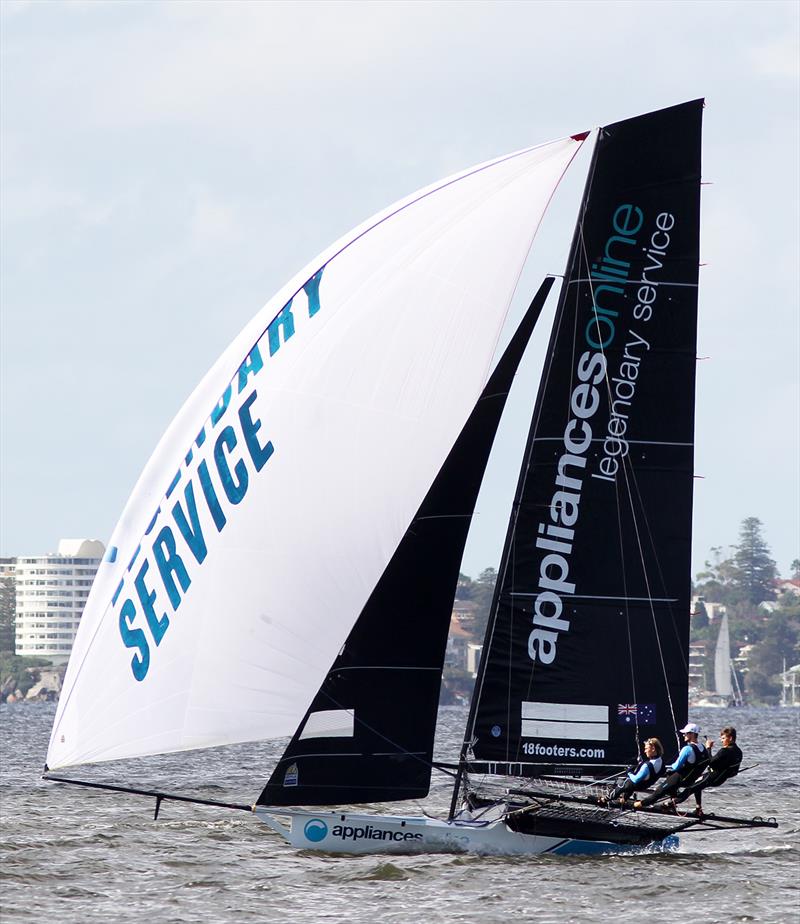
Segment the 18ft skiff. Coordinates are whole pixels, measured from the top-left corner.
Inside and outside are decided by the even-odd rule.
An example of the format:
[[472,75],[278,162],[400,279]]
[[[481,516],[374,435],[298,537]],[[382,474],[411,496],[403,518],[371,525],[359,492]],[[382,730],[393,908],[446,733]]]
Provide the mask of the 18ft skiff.
[[[48,774],[73,765],[292,735],[254,806],[245,806],[297,847],[349,853],[459,850],[509,854],[604,851],[667,846],[701,820],[597,806],[594,781],[608,780],[636,759],[642,734],[671,742],[686,719],[702,102],[696,101],[601,128],[598,132],[523,459],[463,748],[450,768],[456,780],[449,818],[353,813],[352,805],[422,798],[430,791],[435,727],[445,648],[462,553],[487,460],[513,377],[553,282],[547,279],[494,368],[493,353],[529,247],[556,186],[588,134],[527,149],[459,174],[399,202],[338,241],[287,284],[232,343],[188,400],[153,453],[122,515],[90,595],[71,657],[47,755]],[[716,819],[703,827],[772,822]]]

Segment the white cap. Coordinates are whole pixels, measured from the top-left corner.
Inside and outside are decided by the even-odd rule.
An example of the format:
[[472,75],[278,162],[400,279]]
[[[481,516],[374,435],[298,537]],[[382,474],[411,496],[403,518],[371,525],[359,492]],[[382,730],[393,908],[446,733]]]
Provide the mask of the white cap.
[[694,723],[688,723],[684,728],[680,729],[680,733],[693,733],[699,735],[700,731],[700,727]]

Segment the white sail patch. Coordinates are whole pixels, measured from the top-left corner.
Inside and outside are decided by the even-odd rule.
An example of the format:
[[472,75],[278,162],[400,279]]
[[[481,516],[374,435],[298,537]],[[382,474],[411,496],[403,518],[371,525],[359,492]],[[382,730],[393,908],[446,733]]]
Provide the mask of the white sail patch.
[[110,541],[110,553],[93,586],[71,656],[47,756],[50,768],[288,735],[297,728],[459,434],[485,384],[500,331],[535,229],[560,177],[580,144],[569,138],[473,168],[402,200],[344,236],[293,277],[243,329],[184,403],[143,470]]
[[521,737],[568,740],[609,740],[609,707],[604,705],[568,704],[522,701],[521,706]]
[[306,722],[300,735],[300,740],[315,738],[348,737],[354,737],[354,710],[348,709],[324,710],[311,713]]

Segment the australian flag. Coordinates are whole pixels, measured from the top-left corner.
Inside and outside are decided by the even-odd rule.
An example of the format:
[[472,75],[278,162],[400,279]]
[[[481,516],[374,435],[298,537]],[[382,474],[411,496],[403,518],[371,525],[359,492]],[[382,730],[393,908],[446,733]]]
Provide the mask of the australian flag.
[[638,725],[643,726],[656,724],[656,704],[618,704],[618,723],[622,725]]

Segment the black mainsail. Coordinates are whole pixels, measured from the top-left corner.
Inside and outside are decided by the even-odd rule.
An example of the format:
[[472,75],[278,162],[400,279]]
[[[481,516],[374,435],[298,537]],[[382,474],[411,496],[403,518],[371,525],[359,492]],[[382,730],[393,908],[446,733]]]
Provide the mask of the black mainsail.
[[536,775],[565,767],[569,772],[603,776],[637,758],[639,737],[658,736],[669,746],[686,718],[699,230],[701,101],[695,101],[601,128],[589,173],[514,502],[465,743],[465,758],[495,764],[494,771]]
[[291,741],[258,800],[258,805],[310,805],[349,804],[425,797],[429,791],[433,745],[445,649],[462,555],[481,481],[511,383],[554,279],[544,281],[497,365],[458,438]]

